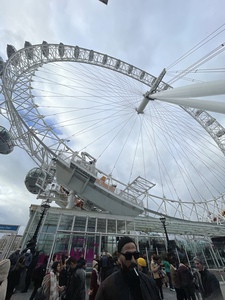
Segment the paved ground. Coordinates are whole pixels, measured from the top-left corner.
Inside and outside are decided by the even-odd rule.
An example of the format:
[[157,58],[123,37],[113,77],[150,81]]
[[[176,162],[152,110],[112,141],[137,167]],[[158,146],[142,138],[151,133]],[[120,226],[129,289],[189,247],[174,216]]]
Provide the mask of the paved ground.
[[[28,292],[27,293],[23,293],[17,292],[11,297],[11,300],[29,300],[32,290],[28,290]],[[166,300],[176,300],[176,296],[175,292],[173,292],[166,288],[163,288],[164,298]],[[88,296],[87,299],[88,300]]]
[[17,292],[14,294],[13,295],[11,298],[11,300],[29,300],[29,299],[31,295],[32,290],[30,290],[26,293],[23,293]]

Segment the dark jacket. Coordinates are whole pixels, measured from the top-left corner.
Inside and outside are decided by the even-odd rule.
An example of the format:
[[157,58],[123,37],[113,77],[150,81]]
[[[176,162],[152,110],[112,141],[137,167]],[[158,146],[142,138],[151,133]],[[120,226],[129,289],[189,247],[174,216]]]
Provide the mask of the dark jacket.
[[[132,300],[138,297],[134,298],[134,294],[132,288],[132,284],[129,283],[121,270],[119,270],[111,275],[102,282],[98,290],[95,300]],[[140,289],[142,296],[139,296],[144,300],[160,300],[157,287],[153,279],[145,274],[140,272],[138,272],[140,280]]]
[[170,271],[172,283],[175,288],[180,289],[182,287],[181,284],[180,278],[178,272],[177,268],[175,268],[172,264],[170,267]]
[[90,291],[91,291],[89,296],[89,300],[95,300],[95,297],[99,287],[98,278],[98,271],[94,268],[93,268],[91,276],[90,285]]
[[85,296],[86,290],[85,292],[86,278],[86,274],[83,268],[78,267],[73,270],[71,276],[70,276],[66,292],[66,300],[85,300]]
[[12,269],[15,264],[16,266],[16,263],[20,256],[20,250],[16,250],[16,251],[12,253],[9,257],[11,263],[11,267]]
[[195,277],[197,281],[197,283],[200,289],[203,299],[212,300],[224,300],[221,290],[219,282],[214,274],[213,274],[206,269],[203,269],[205,270],[199,272],[197,271],[196,270],[196,275]]
[[46,273],[46,268],[47,268],[46,264],[42,264],[40,265],[35,267],[32,274],[32,280],[34,284],[35,287],[40,287],[42,283],[44,277]]
[[183,288],[187,288],[194,287],[193,278],[194,278],[191,272],[188,267],[187,268],[184,264],[180,264],[178,270],[178,275],[181,283],[181,287]]

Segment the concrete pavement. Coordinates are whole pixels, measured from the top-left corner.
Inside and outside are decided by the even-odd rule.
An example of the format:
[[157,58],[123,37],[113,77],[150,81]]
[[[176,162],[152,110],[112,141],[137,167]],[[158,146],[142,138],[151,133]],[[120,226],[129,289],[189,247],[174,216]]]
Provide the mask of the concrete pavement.
[[[32,292],[32,289],[29,289],[27,293],[23,293],[19,292],[19,291],[12,295],[11,300],[29,300],[30,297]],[[164,300],[176,300],[176,293],[171,291],[170,290],[170,289],[164,287],[163,290],[164,296]],[[88,300],[88,295],[86,299]]]

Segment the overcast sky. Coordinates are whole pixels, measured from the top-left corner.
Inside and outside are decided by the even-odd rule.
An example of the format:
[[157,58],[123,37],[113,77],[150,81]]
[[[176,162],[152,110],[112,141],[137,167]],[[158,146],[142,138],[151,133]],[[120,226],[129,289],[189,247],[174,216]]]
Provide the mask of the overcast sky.
[[[224,14],[225,4],[224,0],[206,0],[202,1],[190,0],[173,0],[169,1],[163,0],[112,0],[106,5],[97,0],[41,0],[37,1],[23,0],[0,0],[1,13],[0,20],[0,56],[6,61],[6,44],[12,44],[18,49],[23,48],[24,42],[28,41],[34,44],[40,44],[44,40],[50,43],[57,43],[62,42],[69,45],[76,45],[101,52],[123,60],[152,74],[158,76],[162,69],[170,65],[189,50],[225,23]],[[36,197],[28,192],[24,184],[24,180],[27,173],[31,168],[36,167],[34,163],[23,150],[17,148],[9,155],[0,155],[0,224],[17,224],[21,226],[22,233],[29,217],[29,206],[33,203],[38,204]],[[220,44],[225,41],[225,32],[200,49],[195,58],[201,57]],[[10,128],[6,121],[0,114],[0,125]],[[196,60],[192,56],[192,61],[187,61],[189,65]],[[217,116],[222,121],[221,115]]]

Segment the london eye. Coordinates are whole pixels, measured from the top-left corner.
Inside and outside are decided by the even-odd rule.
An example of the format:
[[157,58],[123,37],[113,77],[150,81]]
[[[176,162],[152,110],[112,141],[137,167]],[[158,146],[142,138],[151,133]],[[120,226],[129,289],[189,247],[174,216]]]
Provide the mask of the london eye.
[[211,82],[190,84],[185,87],[175,88],[168,82],[164,81],[165,70],[158,76],[153,75],[126,62],[103,53],[75,46],[61,44],[49,44],[44,42],[37,45],[26,43],[24,47],[18,51],[8,45],[8,59],[1,71],[2,89],[5,111],[11,125],[10,130],[16,145],[24,149],[40,169],[45,171],[47,175],[39,177],[37,184],[40,188],[38,197],[49,197],[52,185],[59,186],[62,193],[54,199],[59,206],[70,208],[74,207],[74,198],[82,201],[84,209],[105,211],[117,214],[135,216],[142,214],[154,216],[161,215],[188,220],[222,222],[225,215],[225,183],[224,179],[225,169],[225,130],[210,111],[224,113],[224,102],[216,101],[213,97],[225,94],[224,79]]

